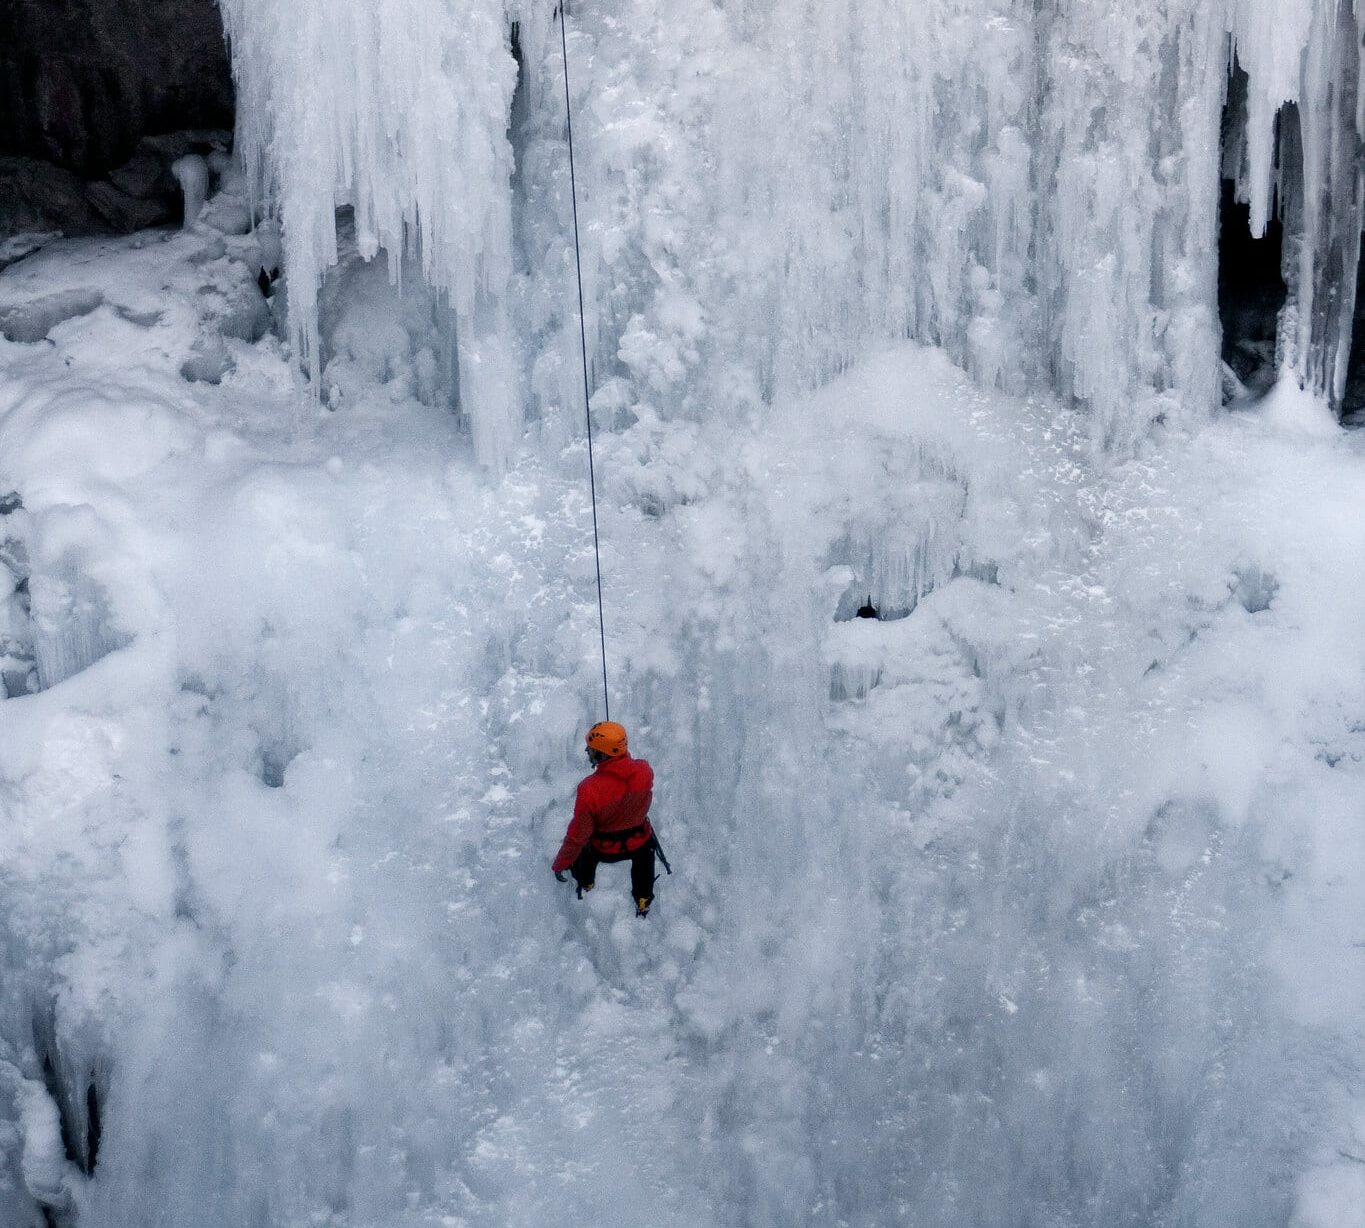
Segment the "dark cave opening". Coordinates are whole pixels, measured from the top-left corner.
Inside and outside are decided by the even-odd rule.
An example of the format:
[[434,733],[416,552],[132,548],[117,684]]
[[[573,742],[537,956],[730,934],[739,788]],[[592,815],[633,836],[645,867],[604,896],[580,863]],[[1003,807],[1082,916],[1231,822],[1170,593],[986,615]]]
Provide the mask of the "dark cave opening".
[[39,1059],[42,1082],[58,1112],[60,1136],[66,1159],[88,1176],[94,1174],[103,1132],[103,1099],[95,1071],[87,1068],[83,1078],[72,1079],[69,1062],[58,1047],[55,1015],[48,1011],[35,1013],[32,1021],[34,1051]]
[[[1273,384],[1281,362],[1292,362],[1305,380],[1329,395],[1342,421],[1349,426],[1365,426],[1365,305],[1359,290],[1365,283],[1365,245],[1357,252],[1349,226],[1340,226],[1347,209],[1333,210],[1326,186],[1318,190],[1318,215],[1313,214],[1305,191],[1305,136],[1297,103],[1286,102],[1275,117],[1270,208],[1264,235],[1257,239],[1250,228],[1252,171],[1248,164],[1247,75],[1235,61],[1229,75],[1221,132],[1221,191],[1219,225],[1218,304],[1222,332],[1223,404],[1255,400]],[[1311,322],[1299,321],[1296,336],[1282,339],[1280,329],[1286,306],[1298,301],[1301,290],[1313,304],[1312,338],[1302,337]],[[1337,398],[1334,371],[1339,371],[1340,310],[1353,302],[1344,383]],[[1300,265],[1301,245],[1314,243],[1315,261]],[[1280,353],[1281,341],[1308,349],[1306,355]],[[1302,288],[1297,283],[1307,274],[1313,280]],[[1312,237],[1304,232],[1308,225],[1316,226]],[[1350,285],[1353,260],[1355,283]]]
[[[1285,236],[1278,180],[1264,236],[1256,237],[1251,229],[1251,210],[1244,187],[1247,175],[1247,73],[1235,62],[1230,72],[1221,128],[1222,158],[1219,222],[1218,304],[1222,335],[1222,359],[1225,366],[1224,402],[1257,395],[1268,389],[1277,375],[1276,353],[1279,318],[1289,293],[1283,274]],[[1277,122],[1275,144],[1279,148],[1283,117]]]
[[1287,297],[1287,288],[1282,275],[1283,225],[1278,217],[1271,218],[1263,238],[1258,239],[1251,233],[1249,204],[1237,201],[1234,180],[1224,179],[1220,209],[1218,301],[1222,335],[1222,359],[1246,393],[1256,395],[1268,389],[1276,377],[1276,344],[1279,316]]

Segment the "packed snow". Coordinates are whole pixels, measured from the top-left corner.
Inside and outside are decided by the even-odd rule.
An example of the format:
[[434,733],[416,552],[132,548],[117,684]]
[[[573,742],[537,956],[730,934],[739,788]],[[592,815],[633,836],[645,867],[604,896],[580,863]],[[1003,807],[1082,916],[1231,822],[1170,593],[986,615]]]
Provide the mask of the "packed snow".
[[18,1228],[482,1228],[580,1222],[726,1228],[1097,1225],[1357,1228],[1365,1198],[1365,437],[1339,427],[1320,368],[1342,361],[1305,289],[1331,245],[1304,244],[1277,386],[1219,413],[1215,227],[1228,31],[1250,81],[1241,190],[1263,192],[1262,146],[1278,106],[1327,88],[1332,6],[1170,3],[1104,12],[1085,4],[903,3],[570,5],[610,709],[657,772],[655,822],[674,868],[638,922],[619,866],[582,902],[548,872],[583,770],[582,732],[604,714],[556,26],[540,6],[230,1],[245,174],[208,162],[220,189],[177,229],[102,241],[18,236],[0,253],[0,580],[0,1223]]

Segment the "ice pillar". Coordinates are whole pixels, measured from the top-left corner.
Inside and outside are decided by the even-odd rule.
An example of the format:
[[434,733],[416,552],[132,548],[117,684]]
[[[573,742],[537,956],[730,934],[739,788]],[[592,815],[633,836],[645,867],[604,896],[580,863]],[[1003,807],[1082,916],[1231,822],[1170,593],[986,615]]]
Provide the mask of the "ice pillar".
[[1248,73],[1248,110],[1239,193],[1250,202],[1252,231],[1260,232],[1277,202],[1286,233],[1285,277],[1289,295],[1279,331],[1279,364],[1296,373],[1302,385],[1339,405],[1344,391],[1351,346],[1365,200],[1362,185],[1361,43],[1362,19],[1353,0],[1294,0],[1282,9],[1241,3],[1233,7],[1231,26],[1236,57]]
[[1303,241],[1300,257],[1298,332],[1296,352],[1290,356],[1305,385],[1339,403],[1344,391],[1356,295],[1362,221],[1359,91],[1361,34],[1351,0],[1338,0],[1335,14],[1323,14],[1324,33],[1311,41],[1305,60],[1303,104],[1300,108],[1303,162]]

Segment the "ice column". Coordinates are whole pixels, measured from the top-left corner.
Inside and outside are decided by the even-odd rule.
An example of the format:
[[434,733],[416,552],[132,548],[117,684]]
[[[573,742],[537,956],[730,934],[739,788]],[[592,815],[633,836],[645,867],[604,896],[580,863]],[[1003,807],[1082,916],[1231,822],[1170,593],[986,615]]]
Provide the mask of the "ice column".
[[1344,393],[1350,349],[1362,224],[1359,94],[1361,31],[1350,0],[1342,0],[1332,8],[1319,8],[1304,64],[1303,98],[1300,107],[1304,186],[1296,343],[1289,357],[1306,385],[1338,402]]
[[1236,0],[1229,14],[1236,58],[1248,75],[1247,122],[1240,162],[1239,195],[1250,203],[1252,231],[1263,234],[1277,195],[1286,233],[1286,281],[1291,294],[1280,328],[1280,364],[1296,372],[1303,385],[1338,402],[1344,391],[1350,349],[1363,214],[1362,191],[1360,61],[1364,23],[1352,0],[1295,0],[1274,4]]
[[[981,381],[1015,391],[1051,385],[1091,408],[1097,446],[1121,452],[1156,419],[1206,410],[1216,403],[1219,346],[1215,310],[1219,119],[1228,51],[1224,11],[1201,0],[1119,7],[1062,0],[902,3],[886,0],[746,6],[745,34],[759,49],[736,112],[755,116],[750,139],[734,136],[720,147],[722,197],[744,202],[786,239],[771,261],[771,301],[753,314],[772,321],[774,383],[821,383],[881,337],[913,336],[942,347]],[[757,252],[768,239],[760,233],[744,246]]]
[[181,189],[183,198],[183,229],[190,229],[198,217],[208,196],[209,168],[204,158],[196,154],[186,154],[172,163],[171,170]]

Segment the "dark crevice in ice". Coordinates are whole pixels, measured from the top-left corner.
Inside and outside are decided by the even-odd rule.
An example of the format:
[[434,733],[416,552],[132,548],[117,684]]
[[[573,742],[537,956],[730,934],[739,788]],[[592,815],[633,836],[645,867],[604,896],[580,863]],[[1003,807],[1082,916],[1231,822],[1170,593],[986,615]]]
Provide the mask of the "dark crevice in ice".
[[[899,605],[872,600],[866,592],[857,594],[850,591],[842,595],[834,613],[834,622],[846,622],[864,619],[884,622],[898,621],[908,617],[918,605],[918,598],[907,605]],[[921,596],[926,595],[932,588],[925,589]]]
[[66,1111],[65,1098],[61,1081],[57,1074],[56,1067],[50,1054],[44,1052],[41,1067],[42,1081],[54,1103],[58,1106],[61,1134],[65,1156],[72,1163],[80,1163],[80,1152],[70,1114]]
[[1236,569],[1233,596],[1248,614],[1258,614],[1269,609],[1278,591],[1279,583],[1275,576],[1253,565]]
[[68,1069],[57,1042],[55,1017],[49,1012],[35,1015],[33,1023],[34,1049],[39,1058],[42,1082],[58,1111],[61,1138],[66,1159],[88,1176],[94,1173],[102,1131],[102,1104],[94,1072],[87,1070],[82,1078],[74,1077]]
[[289,767],[304,748],[285,725],[279,728],[257,731],[258,741],[255,773],[264,785],[273,789],[283,787]]
[[288,766],[294,756],[288,751],[281,748],[268,748],[262,750],[259,766],[259,778],[268,788],[279,788],[283,787]]
[[1264,393],[1275,381],[1280,356],[1277,352],[1280,316],[1289,295],[1284,275],[1284,226],[1280,216],[1281,200],[1276,200],[1264,235],[1258,238],[1252,231],[1246,174],[1247,74],[1235,63],[1228,80],[1228,92],[1222,120],[1222,185],[1219,222],[1218,303],[1222,337],[1222,360],[1225,367],[1224,402]]
[[529,272],[533,266],[528,249],[527,226],[525,215],[527,200],[525,180],[525,161],[527,148],[532,136],[529,130],[531,111],[527,87],[527,76],[521,44],[521,29],[519,21],[510,25],[510,49],[517,68],[517,77],[510,109],[508,136],[513,156],[513,169],[511,181],[511,197],[513,205],[513,252],[520,272]]
[[1253,395],[1266,391],[1276,378],[1276,348],[1279,317],[1288,292],[1281,271],[1283,244],[1283,225],[1277,217],[1269,223],[1264,239],[1253,238],[1249,224],[1249,205],[1236,201],[1234,181],[1224,180],[1221,206],[1218,299],[1223,336],[1222,359],[1245,391]]
[[86,1097],[87,1153],[88,1166],[86,1170],[88,1175],[95,1171],[102,1134],[102,1116],[100,1099],[96,1085],[92,1080],[88,1085]]

